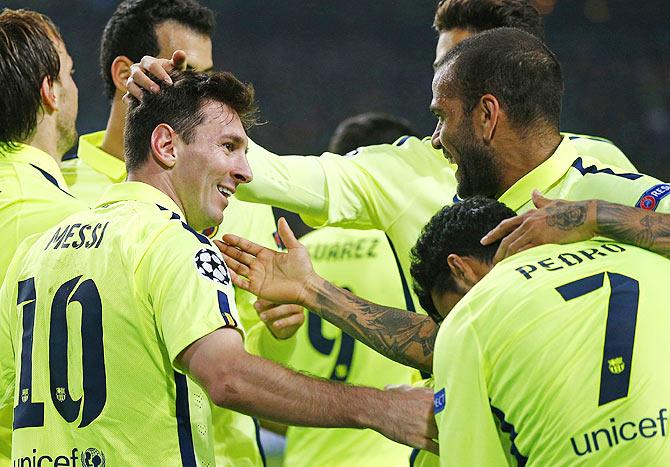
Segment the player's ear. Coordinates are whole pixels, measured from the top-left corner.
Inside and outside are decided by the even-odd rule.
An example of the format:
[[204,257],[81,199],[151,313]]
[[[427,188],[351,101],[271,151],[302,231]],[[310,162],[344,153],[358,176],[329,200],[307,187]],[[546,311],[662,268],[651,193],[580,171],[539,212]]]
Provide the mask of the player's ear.
[[481,278],[477,260],[468,256],[462,256],[451,253],[447,259],[447,263],[456,284],[458,290],[466,294]]
[[151,137],[151,146],[153,157],[163,168],[168,169],[174,167],[177,158],[176,149],[175,150],[177,134],[169,125],[161,122],[153,131]]
[[500,105],[498,99],[491,94],[484,94],[481,98],[473,113],[473,124],[475,125],[475,129],[479,129],[480,136],[486,144],[490,144],[491,140],[493,139],[500,116]]
[[118,94],[122,96],[127,92],[126,82],[130,75],[130,68],[133,63],[127,56],[118,56],[113,61],[109,71],[112,79]]
[[47,76],[45,76],[42,81],[40,88],[40,94],[42,105],[47,113],[49,114],[58,110],[58,104],[55,90],[54,86],[54,82]]

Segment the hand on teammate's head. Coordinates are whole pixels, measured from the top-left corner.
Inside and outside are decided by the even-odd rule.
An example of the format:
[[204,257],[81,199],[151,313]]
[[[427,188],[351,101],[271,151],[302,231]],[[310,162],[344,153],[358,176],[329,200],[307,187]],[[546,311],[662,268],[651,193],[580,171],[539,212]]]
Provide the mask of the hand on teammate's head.
[[141,101],[144,92],[147,91],[155,93],[159,92],[159,86],[149,77],[147,73],[168,84],[172,83],[169,73],[175,69],[182,70],[186,68],[186,54],[181,50],[176,50],[170,59],[161,59],[149,56],[144,56],[139,63],[133,64],[130,69],[130,76],[127,81],[127,92],[123,99],[127,104],[132,96]]

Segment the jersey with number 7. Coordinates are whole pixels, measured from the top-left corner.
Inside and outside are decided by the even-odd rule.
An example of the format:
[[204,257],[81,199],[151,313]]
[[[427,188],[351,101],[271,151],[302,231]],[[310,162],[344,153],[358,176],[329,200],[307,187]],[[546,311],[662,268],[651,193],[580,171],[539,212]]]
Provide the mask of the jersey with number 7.
[[592,241],[566,245],[546,245],[520,253],[498,264],[453,309],[440,328],[434,353],[435,409],[439,432],[441,465],[622,465],[670,465],[669,421],[670,397],[669,346],[670,315],[669,260],[629,245]]

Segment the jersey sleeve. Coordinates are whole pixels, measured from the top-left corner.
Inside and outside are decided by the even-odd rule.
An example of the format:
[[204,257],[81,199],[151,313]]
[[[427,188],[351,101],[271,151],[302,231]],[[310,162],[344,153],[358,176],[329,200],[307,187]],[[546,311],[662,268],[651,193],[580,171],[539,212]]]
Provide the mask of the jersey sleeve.
[[13,403],[15,372],[15,362],[12,336],[14,327],[12,321],[11,314],[16,312],[16,284],[12,281],[5,281],[0,289],[0,413],[4,413],[8,407],[11,408]]
[[408,206],[414,187],[404,186],[403,180],[430,176],[435,160],[441,161],[442,157],[430,145],[430,141],[406,136],[395,143],[363,147],[345,156],[328,153],[319,156],[277,156],[251,143],[248,157],[254,173],[254,181],[247,185],[239,187],[238,194],[241,199],[269,204],[299,213],[308,224],[315,227],[328,225],[364,229],[376,228],[383,231],[396,220],[403,209]]
[[[484,465],[507,465],[507,459],[498,432],[493,414],[486,382],[486,364],[479,341],[473,329],[466,323],[448,320],[441,325],[445,328],[440,331],[439,341],[442,345],[436,346],[434,367],[435,375],[435,413],[439,434],[441,466]],[[461,308],[460,313],[469,311]]]
[[574,200],[593,199],[603,199],[607,201],[633,207],[637,207],[646,210],[670,213],[670,184],[661,181],[651,176],[634,173],[625,173],[618,169],[601,169],[593,159],[584,158],[581,165],[575,168],[582,173],[583,180],[570,188],[569,198]]
[[229,272],[217,249],[205,237],[180,226],[178,221],[174,221],[176,228],[168,228],[158,236],[143,257],[136,270],[137,291],[152,309],[157,329],[175,369],[180,370],[177,359],[180,353],[197,340],[220,328],[239,328],[234,296]]

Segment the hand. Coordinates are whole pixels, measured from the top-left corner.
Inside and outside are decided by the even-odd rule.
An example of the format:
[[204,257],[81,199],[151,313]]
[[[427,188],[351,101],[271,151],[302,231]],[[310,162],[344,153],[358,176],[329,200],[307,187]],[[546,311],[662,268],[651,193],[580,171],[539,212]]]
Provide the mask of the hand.
[[434,394],[432,389],[407,386],[397,386],[391,388],[387,388],[386,393],[389,397],[390,401],[385,411],[377,415],[377,431],[392,440],[417,448],[439,454],[438,444],[434,441],[439,436],[434,416]]
[[305,319],[304,307],[298,305],[288,304],[278,305],[263,299],[254,302],[254,307],[259,314],[260,319],[268,328],[275,338],[282,340],[292,337],[304,323]]
[[223,241],[214,241],[224,256],[226,264],[233,273],[231,278],[236,286],[248,291],[261,298],[277,304],[288,303],[304,305],[309,284],[318,281],[319,278],[314,271],[307,250],[298,242],[285,219],[281,217],[278,223],[278,230],[280,237],[287,249],[287,253],[274,251],[234,235],[228,234],[223,236]]
[[131,96],[141,101],[145,90],[156,94],[160,88],[146,73],[150,73],[158,79],[169,84],[173,83],[168,73],[176,69],[185,69],[186,65],[186,55],[184,51],[180,50],[176,50],[173,54],[171,59],[160,59],[149,56],[144,56],[138,64],[133,64],[130,69],[130,76],[126,82],[127,92],[123,97],[124,102],[129,103]]
[[550,243],[561,244],[571,243],[591,239],[595,234],[596,205],[595,201],[578,201],[552,200],[544,197],[535,189],[532,195],[533,203],[537,209],[529,211],[524,214],[505,220],[481,239],[482,245],[490,245],[502,239],[499,247],[494,258],[494,264],[521,251],[537,246]]

